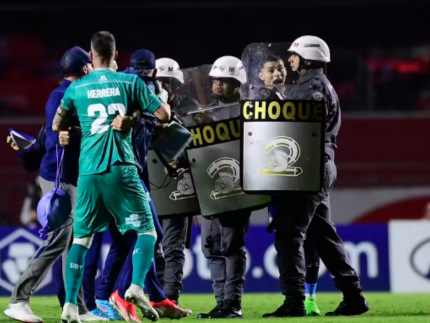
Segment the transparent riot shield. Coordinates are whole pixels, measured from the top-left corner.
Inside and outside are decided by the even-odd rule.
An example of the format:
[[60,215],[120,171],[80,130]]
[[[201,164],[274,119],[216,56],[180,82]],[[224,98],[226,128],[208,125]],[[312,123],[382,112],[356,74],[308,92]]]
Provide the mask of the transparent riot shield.
[[289,67],[288,60],[291,55],[288,51],[290,43],[258,43],[248,45],[244,50],[242,58],[247,77],[247,83],[242,85],[241,114],[241,141],[242,187],[245,192],[251,194],[294,194],[301,193],[310,194],[318,192],[322,186],[323,177],[324,125],[326,109],[326,103],[321,93],[310,90],[308,84],[302,84]]
[[[176,176],[168,176],[166,173],[165,161],[154,149],[150,148],[148,152],[147,166],[152,198],[159,217],[163,218],[167,218],[179,216],[189,216],[199,214],[199,206],[193,182],[188,159],[185,153],[179,156],[175,164],[176,168]],[[171,76],[167,77],[157,78],[157,80],[168,93],[169,97],[168,101],[174,114],[174,120],[181,124],[186,121],[188,113],[208,104],[211,98],[209,93],[205,93],[197,88],[198,92],[192,95],[188,95],[178,92],[178,89],[185,89],[189,88],[191,84],[200,74],[209,73],[211,66],[207,65],[197,68],[185,69],[170,72]],[[203,88],[208,86],[202,84]],[[167,163],[173,162],[169,159]]]
[[[217,217],[227,213],[246,209],[251,211],[263,208],[269,203],[270,198],[266,196],[252,196],[245,194],[240,185],[241,168],[240,161],[240,115],[239,88],[230,96],[212,94],[213,84],[209,76],[209,70],[204,67],[199,67],[183,73],[190,75],[190,81],[184,84],[184,86],[178,89],[178,94],[189,97],[200,104],[183,108],[188,113],[183,116],[183,122],[192,134],[193,140],[186,150],[196,193],[197,193],[201,214],[206,217]],[[224,86],[229,86],[229,80],[223,79]]]

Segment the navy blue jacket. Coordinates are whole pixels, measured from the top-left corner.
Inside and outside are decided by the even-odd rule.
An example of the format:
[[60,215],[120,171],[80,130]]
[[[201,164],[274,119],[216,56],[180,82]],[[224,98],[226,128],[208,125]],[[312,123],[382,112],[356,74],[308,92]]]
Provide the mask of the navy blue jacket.
[[155,93],[156,92],[155,81],[154,83],[154,78],[147,76],[143,75],[134,69],[129,68],[121,72],[123,73],[130,74],[134,74],[139,76],[145,83],[148,88],[153,92]]
[[63,80],[62,84],[56,88],[52,91],[45,107],[46,125],[45,129],[46,135],[45,146],[46,152],[44,156],[40,165],[40,176],[46,180],[51,182],[55,181],[56,174],[57,170],[57,156],[56,147],[59,146],[58,154],[61,154],[63,149],[59,145],[59,138],[58,134],[52,130],[52,125],[57,109],[59,106],[66,90],[71,83],[71,82],[67,80]]
[[[140,178],[147,184],[147,175],[145,169],[146,169],[147,155],[150,144],[154,131],[157,120],[155,116],[151,114],[143,113],[140,119],[133,129],[132,140],[135,157],[135,162]],[[135,74],[139,76],[145,83],[148,88],[155,93],[156,91],[155,82],[154,78],[143,75],[132,69],[128,69],[122,72],[124,73]]]
[[36,172],[39,170],[42,159],[46,152],[45,148],[46,130],[44,124],[40,130],[35,144],[26,149],[23,149],[18,152],[18,155],[22,162],[25,170],[28,172]]
[[[45,107],[46,124],[42,128],[39,133],[36,143],[29,148],[20,152],[19,156],[24,165],[25,170],[29,172],[34,172],[40,169],[40,176],[46,180],[54,182],[57,170],[57,151],[56,147],[58,147],[58,155],[62,153],[63,149],[59,144],[59,138],[58,134],[52,130],[52,125],[57,109],[60,104],[64,94],[71,82],[67,80],[63,80],[61,84],[52,91]],[[62,181],[76,185],[78,176],[80,144],[81,138],[79,130],[74,130],[71,139],[70,145],[66,147],[63,166]],[[78,126],[79,122],[76,116],[73,121],[72,126]]]
[[[52,182],[55,180],[57,169],[57,148],[59,157],[63,150],[63,149],[59,144],[59,135],[52,130],[52,125],[57,109],[60,104],[65,92],[71,83],[71,81],[64,79],[60,85],[52,91],[45,108],[46,121],[45,134],[46,132],[45,149],[45,154],[40,165],[40,176],[45,179]],[[78,170],[79,164],[78,165],[80,146],[80,137],[78,132],[78,136],[72,136],[71,142],[65,151],[62,177],[62,181],[76,185],[77,183]],[[72,126],[77,126],[80,124],[76,116],[72,122]]]
[[144,171],[146,167],[147,159],[147,155],[151,140],[153,135],[156,122],[156,117],[152,115],[148,114],[143,114],[141,118],[138,122],[134,127],[132,136],[134,155],[135,153],[135,163],[140,177],[145,180],[143,176],[144,176]]

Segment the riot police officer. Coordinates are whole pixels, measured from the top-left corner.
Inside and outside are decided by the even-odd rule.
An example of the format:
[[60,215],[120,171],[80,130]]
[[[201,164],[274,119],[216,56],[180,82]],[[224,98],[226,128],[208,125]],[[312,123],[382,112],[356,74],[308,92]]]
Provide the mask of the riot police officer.
[[350,315],[358,315],[370,310],[363,295],[358,275],[348,262],[343,242],[336,232],[335,226],[330,219],[330,193],[337,176],[336,166],[334,162],[335,152],[337,147],[336,138],[341,124],[339,100],[335,91],[324,73],[325,64],[330,62],[330,50],[326,43],[320,38],[313,36],[304,36],[295,40],[289,50],[291,54],[289,61],[291,67],[296,76],[295,84],[286,95],[288,100],[323,100],[327,101],[325,127],[324,183],[320,191],[314,195],[286,196],[273,196],[272,203],[275,215],[275,247],[278,253],[278,263],[280,274],[281,289],[285,297],[284,303],[274,312],[262,317],[272,317],[304,316],[306,312],[304,307],[305,291],[304,287],[306,270],[305,265],[304,244],[305,238],[313,247],[315,252],[313,258],[319,255],[329,271],[334,277],[336,287],[343,292],[344,299],[335,311],[325,314],[329,316]]
[[242,75],[240,70],[238,70],[240,66],[240,61],[238,58],[231,56],[223,56],[215,61],[209,74],[212,81],[212,95],[215,100],[208,104],[208,107],[223,105],[231,103],[237,103],[240,98],[240,88]]
[[184,81],[184,77],[179,65],[176,61],[170,58],[161,58],[156,60],[157,75],[156,79],[162,83],[163,88],[169,93],[168,102],[175,110],[175,115],[179,121],[183,121],[182,117],[186,116],[188,110],[198,105],[198,103],[190,97],[177,93],[176,89],[183,85]]
[[[268,91],[264,92],[270,96],[263,99],[272,99],[277,100],[286,98],[282,94],[278,92],[274,86],[281,86],[285,85],[288,88],[294,78],[294,74],[291,67],[285,65],[283,58],[268,48],[259,55],[259,64],[256,64],[257,70],[252,74],[257,74],[259,79],[263,83],[265,88],[273,90],[269,92]],[[306,265],[306,275],[305,284],[306,294],[305,307],[308,316],[320,316],[320,311],[316,302],[316,291],[320,260],[312,245],[306,239],[304,244]],[[269,218],[273,218],[273,207],[269,207]],[[270,226],[268,231],[272,232],[273,226]],[[260,99],[262,98],[259,94],[255,99]]]
[[[157,272],[160,281],[163,286],[164,292],[168,298],[178,304],[180,294],[183,288],[182,280],[185,257],[184,251],[186,244],[188,231],[192,221],[192,216],[175,216],[175,214],[171,214],[160,219],[164,234],[162,241],[162,247],[164,258],[158,254],[155,258],[157,266]],[[188,97],[175,92],[175,89],[184,83],[184,79],[178,63],[174,60],[169,58],[161,58],[156,60],[156,66],[157,72],[156,79],[161,82],[162,86],[168,93],[168,101],[174,111],[177,118],[181,121],[181,116],[186,115],[186,110],[182,107],[191,107],[199,104]],[[188,162],[183,154],[179,159],[170,165],[174,168],[180,168]]]
[[[249,227],[250,217],[250,210],[225,213],[212,219],[202,218],[202,252],[208,261],[215,297],[217,303],[216,307],[207,313],[198,314],[198,319],[223,318],[242,318],[241,301],[245,276],[246,262],[245,237]],[[244,73],[241,67],[241,62],[238,58],[231,56],[224,56],[215,61],[209,74],[212,82],[212,95],[214,99],[207,107],[213,107],[238,103],[240,98],[240,85],[243,81]],[[214,117],[223,120],[238,116],[240,111],[232,106],[226,108]]]

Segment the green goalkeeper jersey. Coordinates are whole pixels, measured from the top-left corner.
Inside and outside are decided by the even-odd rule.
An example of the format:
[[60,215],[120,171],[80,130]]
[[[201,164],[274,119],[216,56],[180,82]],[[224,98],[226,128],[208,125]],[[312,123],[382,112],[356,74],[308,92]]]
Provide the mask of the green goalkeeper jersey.
[[77,113],[82,129],[82,134],[79,170],[80,175],[98,174],[107,171],[111,165],[117,163],[134,164],[134,155],[133,151],[131,133],[125,134],[112,130],[112,122],[119,115],[130,115],[135,110],[152,113],[160,107],[161,102],[154,93],[150,91],[142,80],[136,75],[117,72],[107,68],[93,70],[94,72],[73,82],[68,88],[61,103],[63,108]]

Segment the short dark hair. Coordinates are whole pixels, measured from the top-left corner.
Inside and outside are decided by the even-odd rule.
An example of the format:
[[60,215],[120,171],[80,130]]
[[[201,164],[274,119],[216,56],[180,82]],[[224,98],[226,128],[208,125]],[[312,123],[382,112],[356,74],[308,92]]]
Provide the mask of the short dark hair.
[[280,60],[282,60],[282,58],[278,55],[272,52],[267,52],[263,54],[261,59],[260,62],[260,69],[262,69],[263,68],[265,63],[270,62],[276,62]]
[[91,39],[91,47],[94,52],[103,60],[111,60],[114,56],[116,48],[116,44],[114,36],[109,32],[105,31],[101,31],[94,34]]

